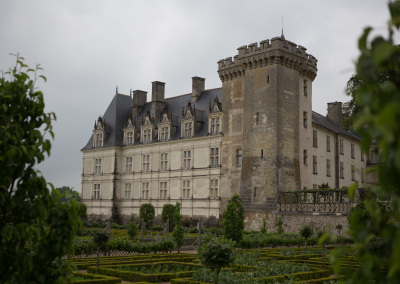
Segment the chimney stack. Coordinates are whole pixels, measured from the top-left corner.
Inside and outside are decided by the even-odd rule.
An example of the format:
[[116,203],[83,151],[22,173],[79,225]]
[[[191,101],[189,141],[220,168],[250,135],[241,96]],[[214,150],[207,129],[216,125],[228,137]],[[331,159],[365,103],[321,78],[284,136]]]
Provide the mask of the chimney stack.
[[134,92],[133,90],[132,107],[132,116],[135,120],[136,119],[145,103],[147,102],[147,92],[139,90],[135,90]]
[[196,77],[192,77],[192,102],[196,102],[201,93],[204,91],[205,87],[205,79],[200,77],[194,76]]
[[151,105],[150,114],[152,118],[158,118],[165,104],[164,102],[165,90],[165,83],[157,81],[153,81],[155,82],[152,82],[152,100]]
[[336,125],[340,127],[342,127],[342,103],[340,102],[331,102],[333,103],[328,103],[328,112],[327,117]]

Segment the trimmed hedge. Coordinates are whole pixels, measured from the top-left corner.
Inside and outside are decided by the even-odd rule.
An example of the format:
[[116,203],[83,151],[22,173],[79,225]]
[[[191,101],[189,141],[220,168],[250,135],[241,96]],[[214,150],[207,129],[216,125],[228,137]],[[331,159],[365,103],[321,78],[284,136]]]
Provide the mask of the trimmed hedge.
[[102,275],[87,273],[76,272],[72,272],[74,276],[78,276],[84,278],[86,279],[84,280],[80,280],[72,281],[69,283],[78,284],[108,284],[121,283],[121,279],[113,277]]

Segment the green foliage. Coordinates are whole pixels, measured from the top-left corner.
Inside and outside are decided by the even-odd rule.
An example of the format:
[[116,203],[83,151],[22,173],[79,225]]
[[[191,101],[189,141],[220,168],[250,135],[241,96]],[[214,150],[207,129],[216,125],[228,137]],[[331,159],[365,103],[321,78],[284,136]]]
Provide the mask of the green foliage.
[[69,200],[73,198],[78,201],[81,201],[81,197],[80,193],[74,190],[68,186],[61,186],[63,187],[54,188],[60,193],[61,197],[61,201],[63,202],[67,200]]
[[155,209],[153,205],[150,203],[146,203],[141,205],[139,215],[141,221],[143,220],[145,223],[146,229],[150,230],[154,222],[155,213]]
[[267,232],[267,227],[266,220],[267,219],[263,218],[263,224],[261,228],[261,232],[264,234],[268,233]]
[[132,239],[137,235],[138,231],[138,227],[135,221],[135,219],[133,213],[130,217],[130,220],[127,226],[127,233],[130,239]]
[[222,268],[229,265],[233,261],[234,257],[234,242],[223,237],[207,234],[202,240],[202,245],[198,252],[198,257],[200,261],[205,267],[216,271],[216,283],[218,283],[219,274]]
[[311,237],[313,235],[313,231],[311,226],[309,225],[303,225],[303,226],[300,230],[299,232],[301,236],[305,239],[305,250],[307,247],[307,239]]
[[96,231],[93,237],[93,240],[95,244],[101,247],[102,247],[107,243],[110,238],[110,236],[107,232],[103,231]]
[[280,234],[284,233],[283,225],[283,221],[281,217],[280,216],[277,222],[277,232]]
[[178,250],[178,253],[180,253],[180,249],[184,242],[184,230],[182,226],[181,225],[182,216],[180,212],[181,210],[181,203],[177,202],[174,210],[173,221],[175,223],[175,227],[172,235],[175,243]]
[[39,65],[33,70],[23,63],[24,59],[17,55],[16,67],[5,73],[8,79],[0,77],[0,250],[0,274],[3,283],[24,283],[28,282],[43,283],[62,281],[69,271],[67,263],[61,258],[71,252],[72,240],[80,225],[76,210],[77,206],[75,199],[68,202],[61,202],[60,195],[54,189],[51,194],[45,179],[34,168],[36,164],[41,162],[50,154],[51,144],[50,140],[45,138],[47,133],[54,137],[51,121],[55,119],[55,113],[44,113],[44,101],[42,92],[35,88],[35,82],[38,77],[46,80],[44,76],[37,74],[41,69]]
[[[372,280],[376,283],[397,283],[400,278],[400,229],[398,225],[400,221],[399,209],[400,201],[400,123],[400,62],[400,47],[394,43],[393,32],[398,32],[400,25],[400,1],[389,2],[391,18],[389,22],[387,38],[379,35],[371,39],[371,28],[366,28],[359,40],[360,55],[356,63],[356,78],[362,83],[357,85],[353,92],[356,105],[358,109],[354,126],[363,138],[361,146],[364,153],[369,153],[373,141],[377,143],[377,150],[381,162],[376,169],[380,185],[372,188],[373,193],[379,198],[383,198],[389,194],[392,198],[392,209],[391,213],[387,218],[376,199],[368,199],[365,203],[365,209],[354,210],[349,218],[350,228],[350,233],[354,238],[355,246],[359,251],[361,263],[360,269],[349,272],[347,276],[350,283],[366,283]],[[337,271],[341,261],[336,264]],[[381,260],[386,258],[387,262]]]
[[228,204],[226,209],[222,215],[222,226],[226,237],[236,242],[240,242],[243,236],[245,213],[241,198],[235,193],[233,197],[228,200]]
[[84,203],[80,202],[77,202],[77,212],[78,216],[82,219],[80,220],[86,220],[87,216],[87,207]]
[[175,206],[171,204],[164,204],[161,215],[163,223],[166,224],[169,219],[169,233],[170,231],[171,233],[175,226],[174,218],[175,210]]
[[335,227],[338,231],[339,236],[341,232],[341,231],[343,228],[344,227],[340,224],[339,224]]

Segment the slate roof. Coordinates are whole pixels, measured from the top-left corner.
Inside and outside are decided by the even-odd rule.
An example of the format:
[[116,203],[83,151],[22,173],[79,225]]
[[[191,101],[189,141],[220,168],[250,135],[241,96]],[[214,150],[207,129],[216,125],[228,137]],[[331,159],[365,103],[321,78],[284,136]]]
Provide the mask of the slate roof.
[[[116,94],[107,109],[103,116],[108,128],[108,133],[102,148],[114,147],[123,145],[123,129],[126,122],[132,112],[131,106],[133,101],[130,96],[120,94]],[[195,132],[193,137],[199,137],[208,135],[208,122],[209,106],[213,104],[215,97],[222,103],[222,88],[203,91],[196,102],[191,105],[196,111],[197,120],[201,122],[201,128]],[[170,137],[170,141],[180,139],[181,127],[180,119],[182,118],[182,113],[191,100],[192,93],[187,94],[170,98],[166,98],[164,101],[169,113],[172,113],[172,125],[177,127],[175,134]],[[329,130],[356,140],[362,140],[356,133],[347,131],[336,125],[326,117],[312,111],[312,123]],[[147,102],[142,109],[136,119],[137,131],[140,131],[140,127],[147,111],[150,111],[151,106],[151,102]],[[93,133],[86,145],[80,150],[89,150],[93,148]],[[158,126],[158,118],[153,122]],[[136,140],[134,144],[140,144]]]
[[350,138],[361,141],[361,137],[358,134],[353,131],[348,131],[340,127],[335,124],[329,119],[327,117],[323,116],[320,114],[313,111],[312,114],[312,123],[331,131],[332,131],[338,134],[344,135]]
[[[196,116],[197,120],[202,122],[201,128],[195,132],[193,137],[200,137],[208,134],[208,116],[210,103],[212,104],[217,97],[220,103],[222,100],[222,88],[205,90],[200,95],[195,103],[192,103],[192,93],[165,99],[164,101],[169,113],[172,113],[172,125],[178,128],[177,129],[174,135],[170,137],[170,140],[175,140],[180,139],[181,128],[180,119],[182,116],[182,112],[187,106],[190,101],[192,105],[192,108],[196,110]],[[131,114],[132,99],[128,96],[119,94],[116,94],[103,116],[108,128],[108,134],[102,148],[121,146],[123,145],[123,130],[125,123]],[[151,102],[147,102],[143,107],[136,119],[136,126],[140,126],[144,120],[145,114],[151,109]],[[93,133],[86,145],[80,150],[89,150],[93,148]],[[154,122],[158,126],[158,118],[157,117]],[[139,144],[139,142],[135,142],[135,144]]]

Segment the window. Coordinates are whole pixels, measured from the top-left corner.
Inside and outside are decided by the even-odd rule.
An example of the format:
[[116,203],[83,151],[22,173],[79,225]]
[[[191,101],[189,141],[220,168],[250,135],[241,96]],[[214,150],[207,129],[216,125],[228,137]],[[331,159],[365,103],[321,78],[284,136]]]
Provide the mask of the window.
[[313,130],[313,147],[317,148],[318,146],[318,142],[317,131],[315,130]]
[[364,154],[362,150],[361,153],[361,161],[364,161]]
[[242,151],[241,149],[237,149],[236,152],[236,165],[242,165]]
[[211,167],[218,167],[219,165],[219,148],[211,148]]
[[168,153],[162,153],[161,156],[161,171],[167,171],[168,169]]
[[355,154],[354,143],[351,143],[351,158],[355,159],[353,158],[355,158]]
[[303,83],[303,90],[304,96],[307,96],[307,80],[304,80]]
[[102,159],[95,159],[95,174],[101,174],[102,170]]
[[361,182],[364,183],[365,181],[365,169],[363,168],[361,168]]
[[125,198],[126,200],[130,200],[131,198],[131,194],[132,184],[130,183],[125,183]]
[[127,158],[126,156],[126,173],[132,173],[133,167],[133,160],[132,156],[128,156]]
[[340,178],[343,179],[344,179],[344,163],[342,162],[340,162],[339,173],[340,171]]
[[149,199],[149,182],[143,182],[142,185],[142,199]]
[[313,189],[318,189],[318,185],[317,184],[313,184]]
[[143,163],[142,161],[143,169],[142,167],[143,172],[149,172],[150,170],[150,155],[143,155]]
[[167,199],[167,182],[160,182],[160,197],[158,198],[163,199]]
[[101,199],[101,195],[100,194],[101,190],[100,188],[100,184],[94,184],[93,199]]
[[187,150],[185,151],[184,151],[183,168],[186,169],[190,169],[191,167],[191,150]]
[[326,151],[329,152],[330,152],[330,136],[328,135],[326,135]]
[[183,181],[182,192],[182,198],[185,199],[190,199],[191,195],[190,197],[190,182],[189,180],[185,180]]
[[303,113],[303,127],[306,128],[307,128],[307,123],[308,125],[307,120],[307,113],[305,110]]
[[317,170],[317,156],[313,155],[313,174],[317,174],[318,173]]
[[329,178],[331,175],[331,166],[330,161],[328,158],[326,161],[326,174]]
[[355,181],[355,167],[353,164],[351,167],[351,180],[354,181]]
[[210,197],[211,199],[215,199],[218,198],[219,182],[219,180],[217,179],[211,179],[210,182]]
[[377,149],[371,149],[370,154],[370,162],[373,163],[377,163],[378,161],[378,153]]
[[192,137],[192,132],[193,122],[185,122],[184,125],[184,136],[187,138]]
[[143,142],[144,144],[149,143],[150,143],[152,139],[151,138],[151,134],[152,130],[150,129],[144,129],[143,132]]
[[306,167],[308,164],[308,155],[307,150],[304,150],[303,153],[303,163]]
[[212,135],[217,134],[221,133],[220,132],[220,122],[221,118],[219,117],[212,117],[211,120],[211,133]]
[[341,155],[344,155],[344,150],[343,139],[339,139],[339,151]]
[[129,131],[127,132],[126,133],[126,145],[133,145],[134,141],[134,133],[133,131]]
[[101,133],[97,133],[96,136],[96,140],[95,147],[98,148],[103,146],[103,134]]
[[161,127],[160,141],[168,141],[169,139],[169,127]]

